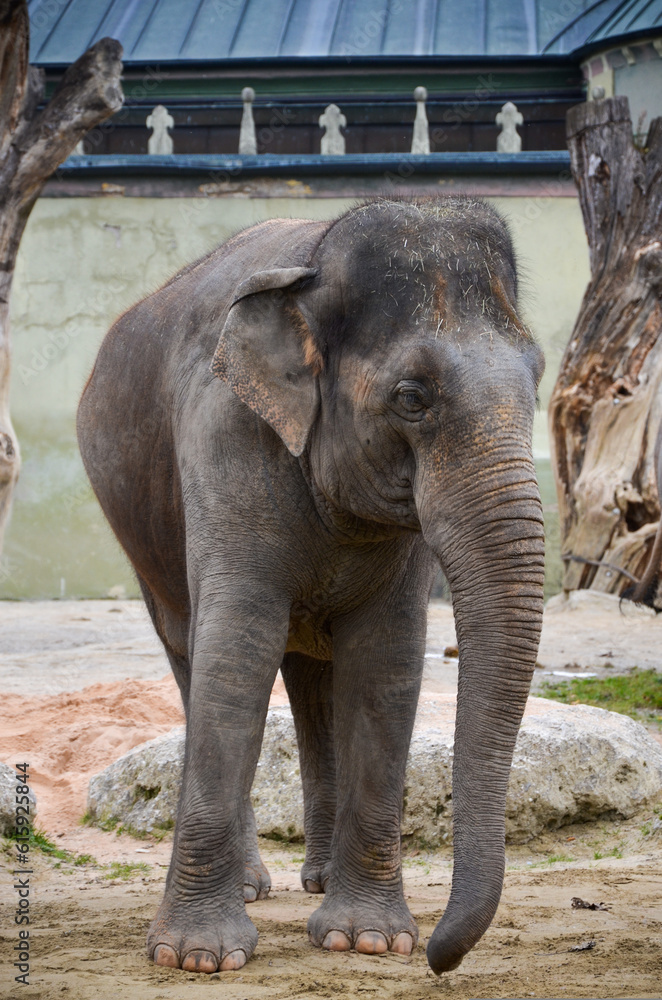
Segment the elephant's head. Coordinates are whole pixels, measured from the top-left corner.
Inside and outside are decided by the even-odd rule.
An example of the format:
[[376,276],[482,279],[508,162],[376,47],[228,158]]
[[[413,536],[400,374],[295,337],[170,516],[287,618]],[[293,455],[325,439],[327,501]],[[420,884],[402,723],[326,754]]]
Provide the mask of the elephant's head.
[[270,424],[295,456],[302,455],[320,495],[331,509],[352,514],[361,523],[420,531],[439,559],[452,589],[460,656],[453,790],[455,859],[451,898],[427,948],[431,967],[438,973],[455,967],[489,926],[498,904],[503,882],[505,796],[513,750],[533,671],[542,619],[543,581],[543,519],[531,452],[532,418],[544,359],[516,312],[517,279],[512,247],[504,222],[485,203],[455,198],[421,204],[381,201],[352,210],[330,227],[304,265],[253,274],[240,288],[219,343],[213,369]]

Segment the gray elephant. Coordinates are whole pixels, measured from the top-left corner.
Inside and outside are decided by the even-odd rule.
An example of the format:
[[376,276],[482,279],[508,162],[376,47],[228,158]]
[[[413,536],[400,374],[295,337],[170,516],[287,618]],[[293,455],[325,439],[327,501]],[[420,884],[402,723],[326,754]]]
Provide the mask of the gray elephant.
[[119,318],[102,345],[79,408],[78,431],[82,457],[101,506],[133,565],[181,691],[187,718],[186,752],[180,804],[164,898],[148,933],[148,953],[157,964],[209,973],[240,968],[255,950],[257,935],[244,903],[268,893],[269,876],[260,859],[249,796],[274,678],[281,667],[295,719],[304,789],[306,848],[303,887],[326,896],[307,924],[311,942],[326,949],[409,954],[417,943],[417,928],[403,897],[399,832],[405,770],[424,662],[427,601],[440,561],[452,590],[460,657],[453,791],[455,861],[451,897],[426,951],[435,973],[454,968],[490,925],[500,899],[504,868],[504,807],[512,754],[536,658],[543,604],[543,521],[531,450],[532,417],[544,359],[516,312],[517,276],[506,224],[488,205],[472,199],[451,198],[421,203],[382,199],[347,212],[333,222],[273,220],[243,231]]

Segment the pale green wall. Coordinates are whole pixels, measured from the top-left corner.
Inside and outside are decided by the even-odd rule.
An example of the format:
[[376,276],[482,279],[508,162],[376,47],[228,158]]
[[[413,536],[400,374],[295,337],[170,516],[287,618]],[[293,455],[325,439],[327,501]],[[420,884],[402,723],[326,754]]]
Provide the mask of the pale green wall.
[[[14,357],[13,366],[12,411],[23,452],[23,469],[0,572],[0,597],[100,596],[116,585],[135,591],[131,574],[99,513],[86,481],[75,444],[74,419],[78,398],[106,329],[120,312],[156,288],[181,265],[208,251],[235,231],[269,217],[329,218],[354,203],[354,199],[264,199],[235,197],[231,199],[108,198],[42,198],[34,208],[21,244],[12,302]],[[579,208],[575,198],[490,198],[511,222],[524,277],[522,300],[524,314],[545,349],[548,365],[540,396],[544,408],[588,278],[587,250]],[[544,414],[538,415],[535,448],[541,456],[546,452]]]

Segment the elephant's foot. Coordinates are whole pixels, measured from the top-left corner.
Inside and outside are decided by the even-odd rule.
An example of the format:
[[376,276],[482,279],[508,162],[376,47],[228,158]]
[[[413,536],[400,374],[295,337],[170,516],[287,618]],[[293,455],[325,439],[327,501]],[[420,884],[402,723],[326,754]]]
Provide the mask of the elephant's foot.
[[326,862],[310,861],[306,860],[301,871],[301,880],[303,887],[307,892],[315,894],[325,893],[330,874],[330,862]]
[[165,898],[148,931],[147,944],[147,955],[158,965],[209,974],[219,971],[233,971],[241,968],[252,954],[257,944],[257,931],[245,912],[231,911],[215,902],[194,899],[177,903]]
[[250,903],[267,898],[271,887],[271,880],[269,872],[259,858],[257,861],[246,861],[244,872],[243,897],[245,903]]
[[335,894],[327,896],[318,910],[309,917],[308,926],[309,938],[313,944],[329,950],[348,951],[352,949],[363,954],[383,954],[388,951],[406,956],[410,955],[418,941],[418,929],[402,897],[394,899],[386,899],[369,904],[342,897]]

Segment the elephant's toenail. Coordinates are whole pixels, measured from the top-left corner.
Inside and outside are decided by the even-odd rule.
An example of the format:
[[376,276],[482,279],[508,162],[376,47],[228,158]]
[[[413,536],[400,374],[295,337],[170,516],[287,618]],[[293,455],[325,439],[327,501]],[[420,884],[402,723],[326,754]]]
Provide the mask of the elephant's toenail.
[[322,947],[329,950],[342,951],[347,951],[351,950],[351,942],[348,937],[344,932],[336,930],[328,932],[322,944]]
[[174,968],[179,968],[179,960],[177,954],[171,946],[162,944],[155,947],[153,958],[154,963],[163,966]]
[[258,893],[257,889],[253,886],[249,884],[244,884],[243,889],[243,893],[244,901],[247,903],[255,902],[258,897]]
[[413,950],[414,944],[412,936],[407,932],[400,932],[394,939],[390,950],[394,953],[409,956]]
[[305,890],[310,893],[317,894],[323,892],[322,887],[319,882],[311,879],[306,879],[304,885]]
[[212,953],[208,951],[192,951],[187,954],[182,963],[182,969],[189,972],[207,973],[207,974],[216,972],[218,968],[218,962]]
[[384,954],[388,949],[388,943],[386,938],[381,932],[375,931],[365,931],[358,936],[355,947],[356,952],[367,954]]
[[245,952],[241,949],[238,949],[231,952],[225,956],[221,963],[220,968],[221,971],[235,971],[241,968],[245,965],[247,960]]

